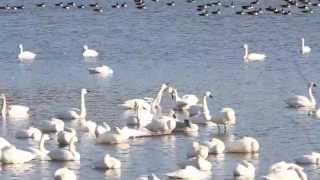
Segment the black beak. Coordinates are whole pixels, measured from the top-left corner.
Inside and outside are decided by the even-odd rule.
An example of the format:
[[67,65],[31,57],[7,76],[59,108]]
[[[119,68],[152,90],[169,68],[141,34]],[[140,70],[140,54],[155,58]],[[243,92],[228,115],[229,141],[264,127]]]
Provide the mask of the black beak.
[[317,87],[317,86],[314,82],[313,87]]
[[209,98],[213,98],[213,94],[212,96],[210,93]]
[[172,93],[171,96],[172,100],[174,100],[174,95]]
[[172,115],[172,116],[175,120],[177,118],[175,114]]
[[87,90],[87,92],[93,92],[91,90]]

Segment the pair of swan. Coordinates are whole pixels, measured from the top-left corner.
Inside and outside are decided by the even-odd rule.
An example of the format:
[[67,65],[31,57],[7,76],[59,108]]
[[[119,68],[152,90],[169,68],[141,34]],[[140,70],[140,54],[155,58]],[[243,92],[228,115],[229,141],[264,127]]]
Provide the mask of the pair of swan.
[[66,111],[62,112],[59,113],[54,116],[57,118],[63,120],[70,120],[81,119],[85,119],[86,117],[86,110],[85,99],[85,95],[89,92],[88,90],[83,88],[82,90],[81,88],[81,105],[80,110],[76,108],[72,108]]
[[245,179],[251,180],[249,179],[254,180],[255,176],[255,168],[253,164],[245,160],[241,161],[243,162],[238,163],[233,172],[233,175],[236,177],[247,178]]
[[282,161],[272,165],[269,170],[269,172],[267,176],[263,176],[263,179],[266,180],[307,180],[307,176],[302,167],[299,166],[293,163],[287,163],[283,161]]
[[22,164],[30,161],[36,158],[36,156],[35,154],[28,151],[23,150],[19,149],[12,145],[8,145],[10,146],[3,147],[0,152],[0,158],[2,163],[5,164]]
[[315,164],[319,165],[320,163],[320,153],[314,152],[313,152],[310,154],[304,155],[295,159],[295,162],[299,164]]
[[84,50],[82,54],[84,58],[85,57],[88,58],[96,57],[100,54],[95,50],[93,49],[89,49],[87,45],[84,45],[83,48]]
[[113,74],[113,70],[109,67],[105,65],[101,65],[103,66],[99,66],[94,68],[88,68],[89,73],[92,74],[100,74],[104,76],[110,75]]
[[192,94],[188,94],[184,95],[181,97],[179,96],[176,88],[170,87],[168,91],[171,93],[172,98],[175,102],[175,104],[174,109],[179,111],[181,110],[185,110],[189,108],[190,106],[195,105],[199,102],[199,100],[197,96]]
[[1,97],[3,101],[2,110],[2,117],[5,118],[7,114],[10,118],[13,118],[24,119],[29,117],[29,111],[31,109],[27,106],[21,105],[9,105],[7,108],[7,104],[6,97],[4,94],[1,94]]
[[35,59],[36,55],[36,54],[30,51],[24,51],[23,46],[22,44],[19,44],[20,54],[19,52],[18,57],[21,61],[24,60],[31,60]]
[[189,158],[194,157],[200,157],[206,159],[208,156],[209,152],[209,148],[205,145],[203,145],[198,142],[193,142],[191,148],[187,154],[187,155]]
[[210,141],[206,141],[202,144],[208,147],[209,149],[209,154],[220,154],[224,153],[225,149],[225,145],[224,142],[216,138],[212,138]]
[[260,146],[258,142],[255,138],[246,136],[245,136],[240,139],[234,141],[226,144],[226,148],[225,151],[229,153],[255,153],[259,152]]
[[289,107],[296,108],[315,108],[316,104],[316,101],[313,94],[313,88],[317,86],[316,85],[314,82],[309,82],[308,89],[309,97],[297,95],[293,97],[286,100],[285,101],[288,105]]
[[113,157],[108,154],[106,154],[103,159],[104,160],[99,160],[95,162],[95,168],[100,169],[120,169],[121,167],[121,161]]
[[54,174],[54,180],[77,180],[76,174],[74,173],[75,172],[69,169],[64,167],[64,168],[57,169]]
[[39,130],[39,129],[32,126],[26,129],[18,130],[15,135],[15,137],[19,139],[26,138],[31,138],[35,140],[36,141],[40,141],[42,134],[41,130]]
[[300,53],[302,54],[306,54],[311,52],[311,48],[310,47],[305,45],[305,41],[304,38],[301,38],[301,44]]
[[249,53],[248,46],[249,45],[245,44],[243,46],[245,50],[245,55],[243,56],[244,62],[260,61],[264,61],[266,57],[266,55],[261,53]]

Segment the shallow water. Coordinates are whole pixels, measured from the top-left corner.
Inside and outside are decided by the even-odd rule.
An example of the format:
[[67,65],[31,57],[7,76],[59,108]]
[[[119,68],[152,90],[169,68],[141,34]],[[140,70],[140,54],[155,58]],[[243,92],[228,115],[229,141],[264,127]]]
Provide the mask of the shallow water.
[[[305,15],[297,12],[290,16],[278,16],[267,14],[255,17],[234,15],[233,10],[224,10],[220,16],[198,17],[195,5],[180,1],[173,7],[165,6],[166,1],[162,1],[158,4],[147,2],[148,10],[137,10],[130,0],[128,9],[111,9],[111,2],[103,3],[106,12],[99,14],[87,9],[81,10],[75,9],[67,11],[50,6],[44,9],[36,8],[29,0],[25,10],[15,12],[1,11],[0,46],[0,92],[6,94],[10,104],[24,104],[30,106],[32,115],[29,120],[21,121],[6,120],[0,122],[0,135],[4,137],[20,148],[26,148],[35,142],[15,139],[14,134],[18,129],[32,125],[38,125],[58,111],[70,107],[78,107],[80,88],[92,90],[87,96],[88,119],[99,122],[106,122],[112,125],[125,125],[121,109],[118,105],[126,99],[155,95],[161,83],[169,82],[177,88],[181,94],[188,93],[201,95],[209,89],[214,93],[214,99],[209,101],[210,110],[214,113],[226,106],[235,108],[237,117],[237,123],[228,136],[217,136],[217,129],[202,127],[198,136],[187,136],[182,134],[160,137],[137,139],[130,142],[128,146],[116,146],[96,145],[93,139],[86,133],[79,131],[80,141],[77,146],[81,154],[81,164],[72,162],[66,163],[67,167],[75,170],[80,179],[133,179],[141,175],[154,173],[163,178],[165,173],[177,169],[177,164],[186,159],[186,152],[193,140],[206,140],[212,137],[219,137],[225,141],[245,135],[253,136],[260,142],[261,150],[258,156],[226,154],[222,157],[210,156],[210,160],[213,164],[212,175],[207,179],[232,179],[232,172],[237,162],[243,159],[252,160],[257,168],[257,178],[266,173],[270,165],[281,160],[292,161],[294,157],[319,149],[319,121],[299,112],[287,108],[283,100],[294,94],[306,94],[307,81],[319,82],[318,72],[320,68],[319,53],[319,12],[315,9],[315,14]],[[51,179],[54,171],[63,163],[34,161],[20,166],[1,166],[1,179]],[[106,152],[120,159],[123,165],[120,172],[110,171],[97,171],[92,168],[94,161]],[[266,62],[246,64],[242,62],[243,52],[242,43],[249,43],[249,49],[267,54]],[[19,42],[39,55],[33,62],[22,63],[17,60],[18,48]],[[112,77],[105,78],[88,74],[87,68],[104,64],[110,66],[115,72]],[[82,47],[85,43],[99,51],[101,56],[94,60],[84,60],[81,55]],[[302,57],[298,52],[298,45],[301,37],[306,38],[306,44],[312,47],[312,53]],[[305,167],[310,179],[319,179],[319,167]],[[48,146],[55,150],[56,146],[52,140]],[[13,4],[20,1],[9,1]],[[263,4],[271,3],[266,0]],[[169,101],[168,95],[164,100]]]

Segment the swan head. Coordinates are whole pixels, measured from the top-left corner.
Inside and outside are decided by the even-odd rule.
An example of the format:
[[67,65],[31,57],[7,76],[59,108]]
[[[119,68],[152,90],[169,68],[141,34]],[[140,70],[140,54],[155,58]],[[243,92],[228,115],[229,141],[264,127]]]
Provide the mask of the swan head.
[[169,87],[169,83],[164,83],[161,85],[161,89],[167,89]]
[[5,94],[2,93],[0,96],[1,99],[5,99]]
[[88,50],[88,46],[86,44],[83,46],[84,50]]
[[309,87],[317,87],[316,83],[315,83],[311,81],[310,83],[309,81]]
[[21,44],[19,44],[19,48],[22,49],[23,49],[23,45]]
[[209,91],[208,91],[205,93],[206,97],[213,98],[213,96],[211,92]]
[[244,43],[243,48],[247,49],[249,47],[247,46],[249,45],[245,44]]
[[91,92],[86,89],[84,87],[81,91],[81,94],[85,95],[89,92]]

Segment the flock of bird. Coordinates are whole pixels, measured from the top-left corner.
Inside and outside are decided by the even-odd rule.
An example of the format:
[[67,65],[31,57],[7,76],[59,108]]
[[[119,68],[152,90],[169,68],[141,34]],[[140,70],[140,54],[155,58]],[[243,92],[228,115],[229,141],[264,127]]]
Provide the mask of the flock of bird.
[[[233,0],[225,2],[219,0],[209,1],[205,3],[195,0],[187,0],[188,3],[197,4],[197,11],[199,11],[198,15],[203,16],[207,16],[210,14],[221,14],[223,11],[223,9],[231,8],[232,9],[237,9],[234,14],[243,15],[258,15],[263,13],[268,12],[279,15],[289,15],[300,10],[299,12],[307,14],[313,13],[315,8],[320,6],[320,2],[314,2],[310,0],[282,0],[283,3],[276,6],[272,6],[262,7],[260,0],[255,0],[244,5],[236,4]],[[49,6],[59,7],[66,10],[75,9],[85,9],[90,8],[96,12],[104,12],[105,8],[101,4],[97,3],[85,4],[81,3],[69,2],[59,2],[52,5],[44,2],[35,4],[35,7],[41,8],[45,8]],[[25,9],[25,5],[16,5],[12,6],[8,5],[0,6],[0,10],[20,10]],[[137,9],[147,9],[147,2],[144,0],[134,0]],[[124,8],[128,7],[128,3],[118,1],[110,6],[113,8]],[[175,6],[177,2],[173,1],[167,1],[165,4],[168,6]],[[162,0],[152,0],[152,2],[158,2]],[[212,6],[213,10],[209,10]]]
[[[205,92],[200,100],[195,94],[187,94],[180,96],[177,89],[168,83],[163,83],[154,98],[145,97],[127,100],[120,105],[126,111],[127,126],[121,127],[110,127],[105,121],[101,124],[87,119],[87,114],[85,96],[90,92],[85,89],[81,89],[80,100],[80,108],[71,108],[55,114],[48,120],[42,122],[37,126],[31,126],[25,129],[18,130],[15,134],[16,138],[31,138],[39,143],[38,148],[31,147],[27,150],[19,149],[4,138],[0,138],[0,160],[2,164],[16,164],[27,163],[31,161],[80,161],[81,155],[77,150],[78,134],[77,130],[84,130],[94,137],[97,144],[128,144],[132,138],[145,138],[155,136],[169,135],[177,133],[197,133],[201,126],[208,126],[217,129],[218,133],[227,133],[231,127],[236,125],[236,114],[234,109],[230,107],[223,107],[220,115],[214,115],[209,109],[208,98],[212,98],[213,94],[209,91]],[[168,178],[189,179],[199,179],[207,177],[212,168],[212,163],[207,160],[209,154],[240,153],[246,153],[257,154],[260,150],[260,143],[253,137],[244,136],[230,142],[224,142],[214,137],[202,142],[194,141],[188,151],[185,162],[177,165],[182,168],[165,174]],[[283,161],[273,164],[264,179],[269,180],[306,180],[307,176],[302,167],[297,164],[320,164],[320,153],[314,152],[295,159],[296,164]],[[317,85],[310,81],[308,90],[309,96],[295,96],[284,101],[292,108],[307,109],[313,115],[320,118],[320,109],[316,110],[316,101],[313,94],[313,89]],[[17,119],[22,120],[28,119],[30,107],[22,105],[7,105],[6,95],[2,94],[1,99],[3,100],[1,114],[3,120]],[[245,160],[236,164],[233,175],[238,179],[255,179],[255,166],[250,162]],[[102,157],[94,162],[93,166],[98,169],[121,169],[121,161],[107,153]],[[54,175],[55,179],[72,180],[77,178],[76,174],[70,169],[64,167],[57,170]],[[259,61],[266,59],[266,54],[254,53],[248,53],[248,44],[244,44],[244,62]],[[36,53],[25,51],[20,43],[18,58],[22,61],[32,60],[36,57]],[[85,58],[93,58],[99,55],[97,51],[85,45],[82,54]],[[165,109],[161,104],[164,94],[169,95],[172,107]],[[302,54],[310,53],[312,48],[305,46],[303,37],[299,49]],[[47,149],[45,143],[53,139],[59,146],[52,150]],[[68,127],[64,122],[73,121],[78,123],[81,127]],[[154,174],[140,177],[137,179],[160,179]],[[93,68],[88,71],[97,73]]]

